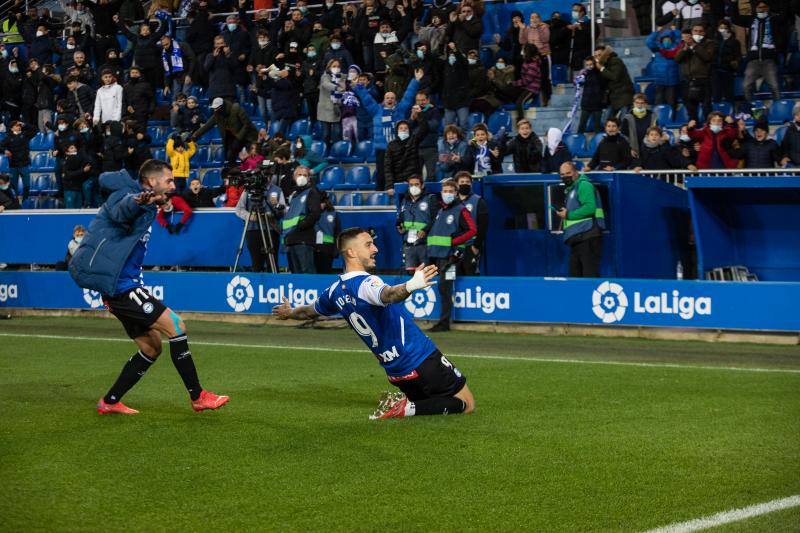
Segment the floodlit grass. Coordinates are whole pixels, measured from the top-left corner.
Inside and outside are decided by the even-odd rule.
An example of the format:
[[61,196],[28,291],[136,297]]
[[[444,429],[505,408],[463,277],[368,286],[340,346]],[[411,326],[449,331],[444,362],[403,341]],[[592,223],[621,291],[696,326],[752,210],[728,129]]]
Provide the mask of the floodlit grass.
[[[389,388],[381,369],[351,332],[190,322],[190,341],[203,385],[215,392],[229,394],[232,402],[219,412],[193,413],[167,352],[124,401],[142,413],[134,417],[99,417],[93,408],[134,349],[115,320],[25,318],[2,323],[0,334],[49,335],[62,338],[0,336],[0,476],[6,489],[0,504],[3,531],[53,530],[112,531],[175,530],[510,531],[637,531],[800,493],[800,372],[800,348],[790,347],[448,332],[434,339],[467,377],[478,407],[473,415],[370,422],[380,391]],[[723,527],[720,531],[797,531],[797,508]],[[609,365],[602,362],[677,364],[681,367]],[[271,348],[212,345],[208,343],[266,345]],[[538,361],[534,359],[578,359],[590,362]],[[729,367],[768,369],[772,372],[733,370]]]

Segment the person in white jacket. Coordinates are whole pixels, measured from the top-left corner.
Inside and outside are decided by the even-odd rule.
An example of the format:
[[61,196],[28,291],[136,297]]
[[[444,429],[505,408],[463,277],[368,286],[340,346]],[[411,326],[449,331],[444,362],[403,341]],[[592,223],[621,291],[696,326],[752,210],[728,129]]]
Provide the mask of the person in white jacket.
[[122,116],[123,100],[123,88],[116,82],[116,78],[113,72],[108,69],[104,69],[101,73],[101,80],[103,85],[97,90],[93,116],[93,122],[95,125],[111,121],[120,121]]

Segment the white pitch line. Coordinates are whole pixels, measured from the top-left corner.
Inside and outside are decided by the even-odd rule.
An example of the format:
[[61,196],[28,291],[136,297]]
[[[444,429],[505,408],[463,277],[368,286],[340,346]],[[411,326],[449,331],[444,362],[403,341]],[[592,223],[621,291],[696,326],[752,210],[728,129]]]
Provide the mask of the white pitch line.
[[[701,370],[754,372],[761,373],[775,373],[800,374],[800,369],[790,369],[699,365],[668,363],[653,363],[610,361],[594,361],[590,360],[507,356],[502,355],[464,354],[448,353],[449,357],[464,358],[552,363],[623,366],[650,368],[690,369]],[[332,352],[351,353],[366,353],[367,350],[347,348],[258,344],[228,343],[206,341],[192,341],[192,345],[243,348],[290,350]],[[132,342],[128,339],[120,338],[51,335],[7,333],[0,333],[0,337],[12,337],[65,340],[115,342]]]
[[684,522],[676,523],[650,530],[644,533],[689,533],[723,525],[782,510],[800,506],[800,494],[742,508],[733,509],[708,516]]

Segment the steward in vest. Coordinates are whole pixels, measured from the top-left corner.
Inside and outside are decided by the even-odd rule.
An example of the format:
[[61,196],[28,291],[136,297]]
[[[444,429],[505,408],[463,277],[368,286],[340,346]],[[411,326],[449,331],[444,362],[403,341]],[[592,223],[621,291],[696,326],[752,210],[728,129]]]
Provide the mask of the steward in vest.
[[430,232],[436,214],[439,208],[439,202],[433,195],[424,193],[424,183],[421,176],[417,175],[408,179],[408,192],[402,200],[398,214],[396,225],[398,231],[403,237],[403,250],[405,269],[412,272],[420,265],[428,262],[427,247],[427,236]]
[[341,224],[330,197],[324,192],[320,192],[321,202],[321,212],[320,217],[315,226],[315,232],[316,238],[314,254],[314,258],[316,273],[321,274],[328,274],[332,273],[332,263],[338,253],[336,245],[336,241],[341,230]]
[[449,331],[452,311],[452,292],[455,276],[455,265],[462,255],[465,244],[475,237],[477,230],[474,222],[468,210],[457,196],[457,183],[452,180],[447,180],[442,185],[442,199],[439,210],[435,217],[430,232],[427,237],[427,249],[429,260],[438,267],[440,274],[438,285],[441,301],[441,312],[439,320],[430,330],[434,332]]
[[321,199],[319,191],[311,184],[309,167],[299,166],[294,170],[294,178],[297,188],[289,199],[289,206],[282,221],[282,239],[286,247],[290,271],[294,273],[315,273],[314,250],[316,239],[316,225],[320,218],[321,212]]
[[477,275],[479,270],[479,263],[488,228],[489,213],[485,201],[478,195],[472,192],[472,175],[467,171],[462,171],[457,173],[455,177],[458,185],[458,196],[469,212],[476,224],[477,230],[476,236],[467,242],[464,252],[464,256],[457,266],[457,275]]
[[558,210],[557,215],[563,219],[563,236],[565,243],[571,247],[569,270],[569,277],[599,277],[602,254],[602,232],[605,228],[604,213],[598,191],[584,174],[579,174],[573,162],[566,162],[561,165],[560,174],[562,181],[566,186],[566,207]]
[[4,35],[0,38],[0,42],[7,44],[20,44],[24,42],[24,39],[19,31],[18,22],[16,14],[13,11],[8,13],[8,17],[4,19],[0,25],[0,32]]

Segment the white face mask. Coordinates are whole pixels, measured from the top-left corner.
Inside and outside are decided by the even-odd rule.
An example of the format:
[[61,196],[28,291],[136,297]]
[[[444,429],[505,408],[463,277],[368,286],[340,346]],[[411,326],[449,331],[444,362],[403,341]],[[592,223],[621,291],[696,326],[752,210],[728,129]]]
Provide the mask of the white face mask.
[[44,32],[40,31],[37,31],[36,34],[37,38],[38,37],[44,36]]
[[235,31],[238,26],[237,24],[233,23],[228,23],[227,26],[228,30],[231,32]]
[[261,47],[267,46],[269,44],[269,40],[261,39],[259,39],[258,42]]
[[760,19],[764,19],[768,17],[769,15],[769,13],[765,12],[759,12],[755,15]]
[[465,20],[468,21],[472,20],[473,16],[474,15],[470,15],[465,17]]
[[703,40],[704,36],[702,35],[693,35],[692,37],[695,42],[698,43],[699,43]]
[[77,151],[71,151],[66,153],[68,154],[66,155],[71,156],[75,156],[77,155]]
[[85,128],[81,128],[80,131],[81,133],[85,133],[89,132],[89,128],[87,127],[83,127]]
[[296,178],[296,183],[298,187],[305,187],[308,183],[308,177],[304,175],[298,175]]
[[347,78],[350,81],[355,81],[357,78],[357,73],[353,72],[349,72]]
[[442,193],[442,199],[445,204],[449,204],[453,202],[455,200],[455,196],[457,196],[453,193]]
[[477,64],[477,59],[469,58],[468,59],[468,63],[469,65],[473,65]]
[[578,20],[580,17],[580,11],[573,11],[571,12],[572,16],[573,21],[574,20]]
[[723,38],[727,39],[731,34],[730,30],[722,28],[718,30],[720,34]]
[[416,54],[419,59],[423,59],[425,54],[425,53],[423,50],[419,49],[416,52]]
[[58,127],[58,131],[62,132],[66,130],[67,126],[68,125],[61,123],[63,124],[58,124],[57,129]]
[[646,108],[642,107],[634,107],[633,110],[637,113],[644,113],[646,112]]
[[450,65],[454,65],[456,62],[456,57],[453,55],[452,55],[448,57],[448,62]]
[[331,48],[334,50],[339,50],[341,47],[341,43],[337,42],[333,42],[332,44],[331,42]]
[[683,142],[688,142],[690,141],[690,137],[686,134],[682,134],[679,136],[679,140]]
[[420,187],[416,186],[410,186],[409,189],[410,194],[415,197],[420,195],[422,191]]
[[68,50],[72,50],[75,49],[75,45],[73,44],[67,44],[66,47]]
[[341,71],[342,70],[338,67],[331,67],[330,72],[334,75],[339,75]]
[[710,125],[710,130],[714,133],[719,133],[724,128],[720,125],[719,125],[713,124],[715,125]]
[[499,62],[495,65],[498,70],[503,70],[505,68],[505,64],[503,63],[499,63]]
[[397,134],[399,139],[404,141],[405,140],[409,138],[409,132],[405,131],[402,131]]
[[78,236],[73,239],[79,244],[81,243],[84,237],[82,236]]

